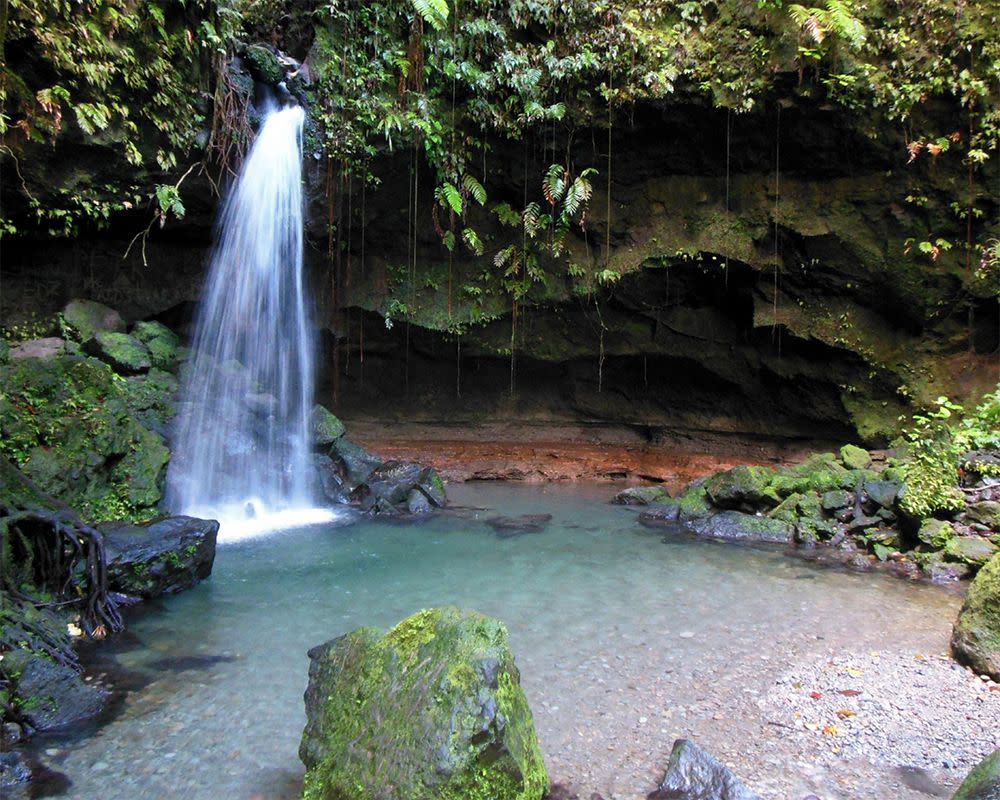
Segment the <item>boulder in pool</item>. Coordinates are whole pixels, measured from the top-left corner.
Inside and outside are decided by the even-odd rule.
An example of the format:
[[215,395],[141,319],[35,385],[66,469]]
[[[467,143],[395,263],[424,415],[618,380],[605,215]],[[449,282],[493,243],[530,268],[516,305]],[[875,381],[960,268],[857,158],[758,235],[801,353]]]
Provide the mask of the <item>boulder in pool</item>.
[[721,508],[734,508],[744,505],[755,506],[766,501],[770,503],[773,499],[773,494],[769,490],[769,484],[774,475],[773,471],[765,467],[741,465],[712,475],[704,485],[708,497],[713,504]]
[[134,525],[126,523],[109,523],[99,527],[105,537],[105,547],[108,565],[108,582],[110,589],[127,595],[148,598],[181,591],[191,588],[211,574],[215,553],[219,522],[182,516],[168,518],[148,525]]
[[621,505],[634,505],[645,506],[662,502],[670,499],[669,493],[663,488],[659,486],[633,486],[620,491],[613,499],[613,503]]
[[688,521],[685,526],[698,536],[729,541],[756,541],[782,543],[791,543],[795,535],[795,526],[778,519],[733,511],[726,511],[704,518]]
[[998,749],[972,770],[960,786],[952,800],[1000,800],[1000,749]]
[[298,754],[307,767],[303,800],[370,800],[384,796],[409,800],[540,800],[549,784],[529,709],[502,622],[475,612],[448,607],[422,610],[386,632],[362,627],[310,650],[309,684],[305,694],[307,722]]
[[749,790],[732,772],[699,746],[688,740],[680,739],[674,743],[665,776],[655,791],[648,795],[648,800],[759,800],[758,796]]
[[78,670],[70,666],[22,649],[15,649],[5,653],[0,674],[11,686],[11,697],[19,712],[20,719],[34,730],[41,732],[64,729],[85,720],[94,718],[103,712],[109,695],[103,688],[84,682]]
[[978,673],[987,675],[1000,682],[1000,555],[996,555],[981,569],[970,586],[954,628],[951,642],[952,652],[957,660],[973,668]]

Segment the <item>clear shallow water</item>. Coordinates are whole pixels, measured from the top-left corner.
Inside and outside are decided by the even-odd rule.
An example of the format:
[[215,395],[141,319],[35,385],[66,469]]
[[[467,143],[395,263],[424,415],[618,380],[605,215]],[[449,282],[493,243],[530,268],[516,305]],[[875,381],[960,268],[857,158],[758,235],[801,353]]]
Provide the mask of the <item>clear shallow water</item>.
[[[481,484],[450,487],[452,503],[493,510],[440,515],[424,523],[406,526],[367,522],[345,527],[316,526],[220,547],[212,579],[132,620],[128,638],[116,647],[121,665],[148,675],[153,681],[128,697],[123,711],[93,737],[75,744],[48,742],[48,762],[74,782],[65,795],[74,798],[297,798],[302,769],[297,757],[310,647],[362,624],[389,626],[426,605],[458,604],[501,617],[508,627],[552,778],[612,797],[641,797],[651,789],[675,737],[694,734],[711,745],[753,734],[741,703],[766,687],[770,676],[798,656],[845,647],[940,652],[959,600],[952,594],[894,579],[814,568],[774,551],[677,538],[663,544],[662,534],[638,526],[634,510],[608,505],[612,486],[521,486]],[[480,520],[496,514],[551,513],[555,517],[544,532],[502,540]]]

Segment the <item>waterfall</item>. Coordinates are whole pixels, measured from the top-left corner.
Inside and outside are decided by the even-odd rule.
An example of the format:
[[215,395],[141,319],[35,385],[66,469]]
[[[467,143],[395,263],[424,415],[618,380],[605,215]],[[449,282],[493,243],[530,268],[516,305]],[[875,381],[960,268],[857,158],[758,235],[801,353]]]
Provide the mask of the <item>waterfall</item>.
[[302,108],[296,106],[269,112],[219,216],[216,243],[197,318],[192,357],[183,371],[174,452],[168,475],[167,502],[173,511],[220,520],[220,538],[234,538],[331,516],[329,511],[315,508],[308,422],[314,391],[314,344],[303,291]]

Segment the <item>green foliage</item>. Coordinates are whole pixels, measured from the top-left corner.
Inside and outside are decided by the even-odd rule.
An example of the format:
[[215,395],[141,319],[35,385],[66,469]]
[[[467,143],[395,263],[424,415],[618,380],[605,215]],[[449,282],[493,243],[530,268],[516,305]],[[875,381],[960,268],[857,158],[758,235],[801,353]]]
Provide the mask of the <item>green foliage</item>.
[[994,392],[986,395],[974,411],[965,414],[963,407],[943,397],[938,397],[933,410],[914,416],[911,426],[905,429],[902,437],[907,449],[907,459],[902,463],[907,490],[901,499],[902,508],[915,516],[923,517],[964,507],[964,498],[958,487],[959,471],[963,464],[965,454],[971,450],[988,449],[1000,449],[1000,385]]

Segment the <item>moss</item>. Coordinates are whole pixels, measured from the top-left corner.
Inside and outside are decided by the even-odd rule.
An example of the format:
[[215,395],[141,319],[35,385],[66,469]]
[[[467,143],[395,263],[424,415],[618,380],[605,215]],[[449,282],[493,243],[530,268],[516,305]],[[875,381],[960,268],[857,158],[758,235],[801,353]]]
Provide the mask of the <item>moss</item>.
[[539,800],[549,786],[531,717],[501,622],[456,608],[425,609],[402,622],[383,635],[371,628],[361,628],[311,652],[310,685],[306,695],[309,720],[299,752],[308,767],[302,796],[310,800],[370,800],[390,788],[395,796],[413,799]]
[[127,374],[134,374],[148,371],[152,365],[151,357],[149,348],[136,338],[124,333],[100,331],[84,343],[84,348],[86,352],[99,358],[113,367],[116,371]]
[[986,800],[1000,796],[1000,748],[991,754],[972,770],[963,782],[951,800]]
[[247,47],[244,56],[250,71],[257,80],[270,85],[275,85],[283,79],[284,72],[275,54],[267,46],[255,44]]
[[995,680],[1000,680],[1000,554],[992,558],[979,572],[970,586],[954,629],[952,639],[952,649],[957,659],[969,665],[980,674],[988,674]]
[[840,453],[841,460],[846,468],[854,470],[859,470],[868,468],[871,463],[871,457],[868,451],[862,448],[849,444],[842,446]]

